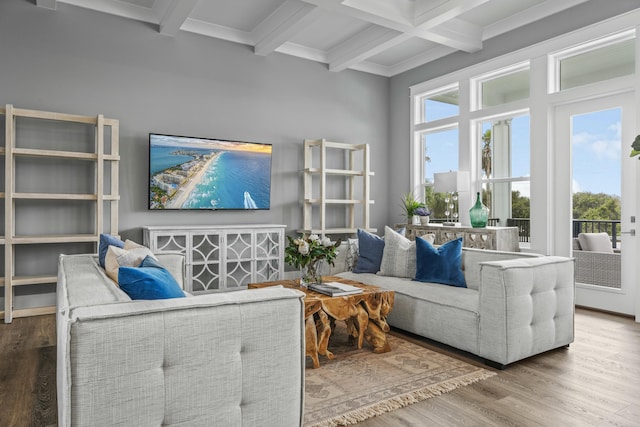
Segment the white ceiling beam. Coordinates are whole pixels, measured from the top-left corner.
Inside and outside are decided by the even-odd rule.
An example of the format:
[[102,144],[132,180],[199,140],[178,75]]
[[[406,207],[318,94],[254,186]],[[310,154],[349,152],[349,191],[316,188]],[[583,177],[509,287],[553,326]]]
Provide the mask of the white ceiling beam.
[[164,35],[175,36],[187,19],[197,4],[199,0],[182,0],[180,1],[174,1],[169,4],[161,18],[159,24],[159,32]]
[[[429,29],[427,34],[423,37],[427,39],[442,45],[464,51],[470,53],[476,52],[482,49],[483,28],[465,21],[457,19],[453,19],[440,26],[435,28]],[[418,32],[414,35],[418,36]]]
[[[302,0],[324,9],[329,10],[413,36],[467,52],[476,52],[482,48],[482,28],[478,26],[455,18],[456,14],[467,10],[472,4],[485,2],[490,0],[456,0],[454,4],[445,9],[438,5],[443,4],[440,0],[434,4],[433,0],[424,1],[420,3],[421,11],[421,19],[426,21],[418,26],[414,26],[414,18],[407,19],[402,13],[407,9],[399,6],[395,9],[399,11],[395,14],[382,12],[386,9],[379,5],[379,0]],[[447,14],[447,19],[438,19],[436,15],[428,15],[424,9],[428,6],[433,10]],[[438,26],[444,21],[453,28],[449,29]],[[398,4],[401,0],[395,0],[391,3]],[[444,2],[446,6],[450,2]]]
[[490,1],[491,0],[451,0],[444,2],[440,2],[434,7],[434,0],[416,0],[415,5],[413,19],[413,23],[416,27],[431,28],[438,26]]
[[319,10],[316,6],[296,0],[288,0],[261,22],[251,33],[254,38],[254,53],[264,56],[271,53],[284,44],[294,36],[317,19]]
[[386,15],[380,12],[380,8],[370,9],[364,9],[359,3],[355,3],[360,7],[354,7],[346,5],[342,0],[301,0],[307,3],[313,4],[325,10],[328,10],[343,15],[349,16],[362,21],[367,22],[398,31],[403,32],[409,29],[413,28],[408,19],[399,17],[397,14],[392,14]]
[[57,4],[57,0],[37,0],[36,3],[37,6],[43,8],[54,10],[56,10]]
[[377,26],[371,26],[332,49],[328,52],[327,57],[330,71],[341,71],[409,39],[411,36],[407,34],[386,28]]
[[157,24],[158,22],[157,16],[153,13],[152,9],[124,2],[114,2],[110,0],[59,0],[59,2],[114,15],[149,23]]
[[346,7],[358,10],[369,15],[378,16],[405,25],[411,25],[413,22],[414,6],[414,2],[409,0],[343,0],[341,3],[343,7]]
[[205,36],[247,45],[253,45],[253,39],[249,32],[244,31],[198,20],[190,18],[185,21],[180,30]]

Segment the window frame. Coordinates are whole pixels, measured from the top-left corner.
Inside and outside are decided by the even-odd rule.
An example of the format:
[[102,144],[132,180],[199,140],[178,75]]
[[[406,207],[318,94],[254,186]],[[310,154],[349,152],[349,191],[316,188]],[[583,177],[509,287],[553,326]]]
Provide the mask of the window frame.
[[[633,91],[640,103],[640,43],[637,39],[640,35],[640,9],[639,9],[550,39],[410,86],[410,171],[409,184],[413,190],[423,190],[419,184],[424,174],[416,162],[421,156],[420,132],[457,121],[459,130],[459,169],[470,171],[472,196],[481,188],[476,161],[479,157],[472,122],[523,109],[529,109],[530,121],[530,148],[531,234],[530,251],[551,254],[556,253],[555,238],[559,228],[553,223],[555,208],[554,162],[565,162],[555,150],[553,113],[561,104],[629,91]],[[551,90],[556,83],[555,76],[558,67],[552,59],[552,55],[564,52],[588,49],[593,44],[613,36],[625,33],[636,40],[635,59],[635,74],[580,86],[559,92]],[[511,70],[513,65],[530,61],[530,98],[480,110],[472,108],[478,105],[478,93],[473,90],[472,79],[493,76],[501,70]],[[447,87],[459,84],[459,116],[426,123],[416,123],[416,97]],[[476,200],[467,201],[466,196],[460,200],[461,221],[466,224],[464,215]],[[640,109],[635,116],[640,124]]]

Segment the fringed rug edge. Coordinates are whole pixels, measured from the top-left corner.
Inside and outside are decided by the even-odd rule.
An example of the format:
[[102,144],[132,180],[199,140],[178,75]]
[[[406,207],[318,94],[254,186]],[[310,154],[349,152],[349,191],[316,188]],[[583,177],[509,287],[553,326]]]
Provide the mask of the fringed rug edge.
[[480,368],[480,370],[455,378],[398,396],[393,397],[366,407],[360,408],[322,421],[307,425],[304,427],[328,427],[347,426],[356,424],[370,418],[434,397],[450,392],[458,388],[495,376],[496,373]]

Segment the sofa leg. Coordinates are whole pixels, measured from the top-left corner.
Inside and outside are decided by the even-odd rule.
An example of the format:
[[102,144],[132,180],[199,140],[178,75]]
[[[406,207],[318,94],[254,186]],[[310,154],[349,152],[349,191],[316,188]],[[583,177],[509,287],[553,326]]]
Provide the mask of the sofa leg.
[[503,364],[486,359],[484,359],[484,363],[489,366],[496,369],[501,370],[503,370],[508,366]]

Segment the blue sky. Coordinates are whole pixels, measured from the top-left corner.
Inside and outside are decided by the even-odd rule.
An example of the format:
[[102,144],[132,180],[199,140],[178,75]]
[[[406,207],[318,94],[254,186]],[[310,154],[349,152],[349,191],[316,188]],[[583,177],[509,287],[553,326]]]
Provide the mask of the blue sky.
[[[621,140],[620,135],[621,111],[617,108],[572,117],[572,122],[573,192],[582,191],[620,195]],[[432,160],[426,163],[426,178],[433,181],[433,173],[458,170],[458,129],[451,129],[427,134],[424,136],[427,148],[426,155]],[[512,138],[512,177],[530,177],[530,122],[528,116],[513,117],[511,124]],[[429,121],[458,114],[457,106],[436,102],[428,102],[430,114]],[[529,183],[514,183],[513,189],[520,191],[523,196],[529,196]],[[482,127],[483,131],[491,128],[491,122],[483,122]]]
[[621,109],[612,109],[580,115],[572,116],[573,180],[573,192],[582,191],[620,195],[621,189]]

